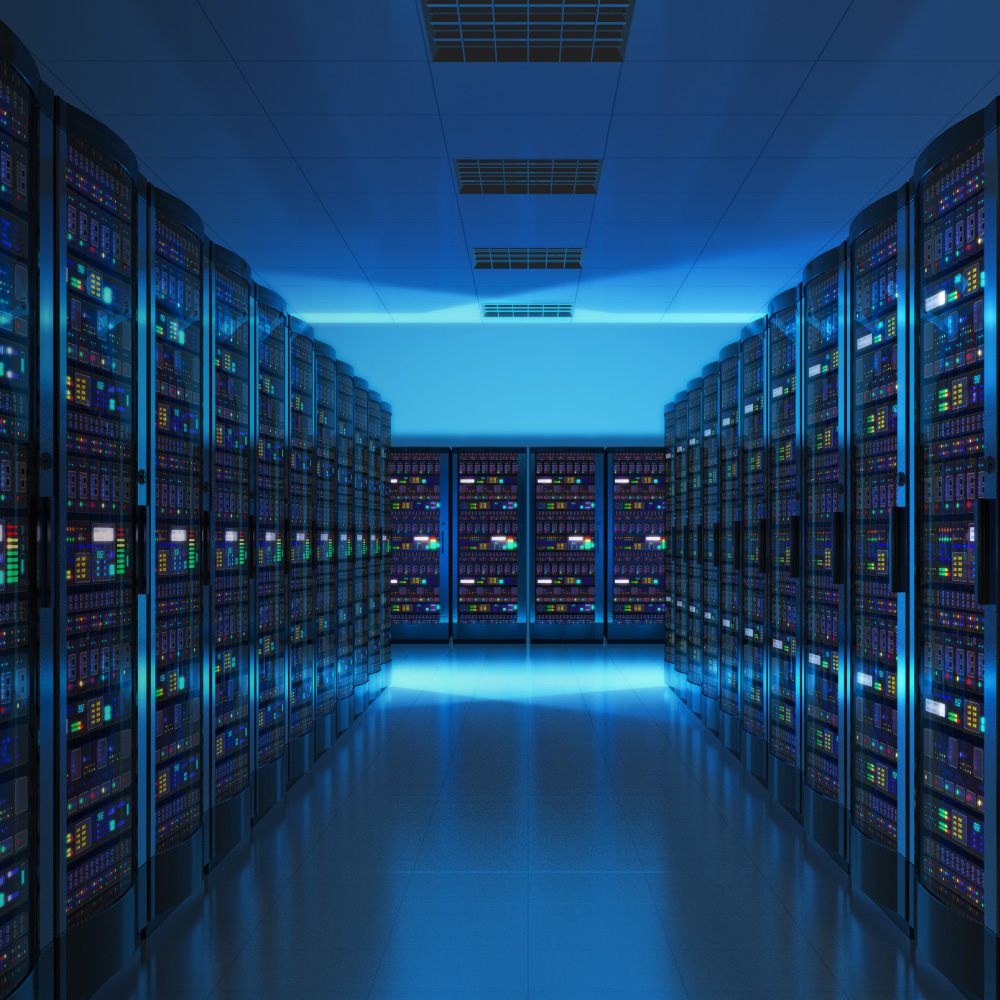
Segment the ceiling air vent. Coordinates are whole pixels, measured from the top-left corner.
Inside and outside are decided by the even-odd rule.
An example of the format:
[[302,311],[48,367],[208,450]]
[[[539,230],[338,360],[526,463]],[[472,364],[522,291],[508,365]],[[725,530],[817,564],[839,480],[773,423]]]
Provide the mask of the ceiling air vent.
[[591,2],[548,3],[531,0],[525,2],[441,2],[422,0],[433,61],[441,62],[623,62],[635,0],[598,0]]
[[572,304],[532,304],[510,303],[489,303],[483,305],[483,316],[487,319],[545,319],[572,318]]
[[583,248],[502,248],[478,247],[473,249],[473,256],[476,269],[506,270],[535,269],[578,269],[582,268]]
[[601,171],[602,161],[598,159],[577,160],[571,159],[548,160],[530,159],[458,159],[454,161],[460,194],[596,194]]

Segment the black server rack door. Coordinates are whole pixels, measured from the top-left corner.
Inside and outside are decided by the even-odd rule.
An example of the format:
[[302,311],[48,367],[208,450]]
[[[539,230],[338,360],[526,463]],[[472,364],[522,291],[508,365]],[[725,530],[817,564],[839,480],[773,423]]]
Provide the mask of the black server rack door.
[[389,452],[391,445],[391,411],[383,407],[381,417],[382,427],[379,470],[380,492],[379,518],[382,543],[380,566],[379,597],[381,640],[381,666],[391,662],[391,621],[389,595],[389,584],[392,555],[392,541],[390,530]]
[[687,485],[688,465],[687,400],[676,401],[674,412],[674,426],[675,448],[672,468],[674,491],[674,548],[676,556],[674,567],[674,624],[675,670],[685,675],[689,669],[689,651],[688,630],[689,618],[687,594],[688,590],[687,550],[688,546],[688,489]]
[[65,233],[65,411],[57,426],[64,434],[65,568],[66,774],[65,916],[70,928],[109,908],[136,880],[136,754],[137,572],[136,532],[137,376],[136,341],[137,214],[135,181],[118,161],[73,133],[70,121],[65,139],[65,197],[60,204],[59,232]]
[[919,193],[917,376],[916,588],[917,744],[921,753],[917,794],[918,876],[924,887],[948,908],[978,923],[984,920],[986,867],[996,865],[996,858],[984,860],[984,810],[986,794],[996,795],[996,785],[985,788],[984,770],[992,767],[984,752],[984,682],[997,665],[987,659],[985,617],[977,584],[978,555],[990,532],[978,508],[987,508],[984,445],[985,318],[984,301],[984,249],[997,235],[988,231],[986,206],[984,142],[980,139],[933,167],[920,182]]
[[843,794],[840,760],[842,746],[841,645],[840,622],[843,587],[842,565],[843,485],[841,474],[841,339],[841,270],[836,266],[809,280],[804,286],[804,499],[805,545],[803,573],[805,631],[804,636],[805,782],[814,792],[838,802]]
[[596,546],[597,531],[596,518],[597,465],[595,452],[553,450],[533,452],[535,490],[534,533],[534,622],[553,625],[590,624],[595,623],[597,573]]
[[719,433],[719,488],[721,544],[719,578],[719,642],[720,646],[719,687],[721,711],[728,715],[739,716],[740,666],[740,582],[739,578],[741,530],[739,439],[739,356],[725,358],[720,364]]
[[368,390],[356,379],[354,389],[354,545],[354,687],[363,686],[368,680],[369,628],[368,601],[368,576],[370,528],[368,503],[369,489],[368,471],[369,455],[368,410]]
[[521,583],[519,579],[519,505],[522,499],[519,478],[519,454],[512,451],[466,450],[458,453],[457,533],[458,593],[457,620],[459,624],[490,625],[515,625],[520,621]]
[[799,648],[798,631],[800,572],[798,546],[800,495],[797,414],[798,389],[797,374],[799,343],[797,307],[793,305],[776,313],[769,321],[770,347],[769,351],[768,462],[770,479],[768,556],[769,576],[770,644],[767,648],[769,685],[769,716],[768,741],[771,755],[795,768],[799,766],[799,725],[801,696],[798,667]]
[[24,78],[10,62],[0,56],[0,92],[3,96],[0,133],[0,340],[3,379],[1,397],[6,418],[0,425],[0,539],[6,556],[0,576],[0,613],[7,625],[0,634],[0,740],[5,748],[0,796],[0,842],[4,861],[0,877],[0,995],[6,996],[26,976],[36,960],[38,813],[36,754],[33,747],[37,701],[38,641],[34,554],[31,539],[30,505],[37,494],[38,413],[38,271],[37,267],[38,189],[38,128],[36,96]]
[[354,432],[354,378],[338,364],[337,387],[337,696],[339,702],[351,696],[354,689],[354,653],[355,635],[354,612]]
[[767,550],[767,522],[765,396],[765,341],[762,334],[746,338],[741,344],[741,366],[740,463],[742,522],[741,621],[741,714],[743,731],[758,739],[766,741],[766,656],[765,641],[767,633]]
[[703,389],[697,388],[688,392],[687,415],[687,484],[686,505],[687,513],[686,566],[687,578],[686,589],[688,682],[697,687],[702,686],[704,661],[703,584],[703,549],[705,520],[703,506],[703,442],[702,437]]
[[391,570],[389,579],[391,620],[393,624],[405,626],[436,626],[442,621],[442,604],[441,555],[443,544],[441,529],[442,474],[441,452],[399,449],[390,449],[388,463],[388,485],[390,500],[390,530]]
[[288,518],[286,458],[287,420],[287,363],[288,333],[286,316],[276,308],[258,300],[256,304],[256,339],[258,367],[256,580],[257,584],[256,743],[256,766],[261,767],[280,759],[284,753],[286,738],[286,676],[287,662],[286,555]]
[[290,550],[289,624],[288,631],[289,708],[289,739],[297,739],[312,731],[314,719],[314,695],[315,687],[314,656],[317,628],[315,612],[317,579],[313,553],[316,542],[316,497],[314,491],[314,438],[315,416],[314,381],[315,346],[313,338],[303,333],[295,333],[290,338],[289,356],[290,422],[290,481],[289,486]]
[[702,395],[702,537],[700,550],[703,585],[702,612],[703,646],[702,689],[705,697],[717,701],[720,696],[720,638],[719,629],[720,607],[721,543],[719,457],[719,379],[717,375],[704,377]]
[[204,807],[202,799],[203,744],[202,685],[204,657],[202,623],[202,579],[203,367],[203,248],[200,236],[165,212],[155,210],[153,273],[155,377],[154,418],[153,422],[155,547],[154,596],[154,752],[155,848],[159,852],[186,840],[200,828]]
[[250,673],[253,651],[252,562],[256,557],[250,501],[254,490],[250,433],[252,380],[250,286],[244,278],[222,266],[214,265],[212,272],[214,363],[214,401],[213,510],[214,514],[213,671],[214,757],[212,787],[216,804],[231,799],[248,787],[250,778]]
[[672,407],[664,413],[664,440],[666,464],[665,479],[665,524],[667,545],[665,550],[664,607],[664,661],[672,666],[676,663],[674,616],[676,580],[676,528],[674,467],[675,455],[674,417]]
[[898,603],[892,563],[901,556],[900,518],[896,515],[898,449],[897,280],[897,220],[894,215],[863,233],[852,246],[852,265],[851,478],[852,511],[851,650],[853,725],[851,776],[853,825],[870,839],[895,850],[899,845],[898,778],[899,754],[897,707]]
[[315,444],[315,540],[316,563],[315,590],[315,713],[317,718],[327,717],[335,710],[337,698],[337,587],[336,569],[337,537],[337,375],[335,359],[317,353],[315,375],[316,439]]
[[662,450],[616,450],[612,451],[611,500],[612,621],[618,625],[659,626],[663,622],[665,593],[664,579],[666,542],[665,509],[665,486],[666,462]]
[[368,484],[367,507],[368,551],[366,590],[366,610],[368,621],[368,674],[377,673],[381,668],[381,627],[379,603],[379,569],[381,564],[382,546],[379,525],[380,496],[379,459],[381,451],[381,405],[377,394],[371,394],[368,403]]

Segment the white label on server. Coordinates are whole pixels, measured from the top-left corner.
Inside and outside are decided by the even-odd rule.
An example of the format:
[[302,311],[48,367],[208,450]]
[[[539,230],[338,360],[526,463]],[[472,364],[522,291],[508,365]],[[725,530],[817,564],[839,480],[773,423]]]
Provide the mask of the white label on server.
[[539,585],[552,585],[552,578],[538,578],[535,582]]
[[549,478],[538,478],[537,481],[540,484],[551,484],[553,479]]
[[694,445],[698,442],[696,437],[692,437],[690,438],[689,439],[689,445]]
[[297,542],[301,542],[305,540],[305,532],[296,532],[295,539]]
[[783,649],[783,644],[782,640],[778,638],[772,639],[772,647],[780,650]]
[[462,578],[459,582],[463,585],[474,585],[476,580],[468,578]]
[[784,390],[784,386],[777,386],[772,389],[772,397],[779,397],[783,394]]
[[108,525],[94,525],[92,529],[92,541],[95,543],[110,543],[115,541],[115,530],[114,526]]
[[183,528],[172,528],[170,532],[170,540],[173,542],[186,542],[188,538],[187,530]]
[[754,637],[754,631],[752,627],[745,627],[744,632],[745,636],[752,638]]
[[730,425],[731,421],[731,417],[725,417],[722,421],[722,426],[726,427]]
[[696,606],[690,605],[688,607],[689,613],[696,613]]
[[704,614],[704,618],[707,620],[711,620],[713,614],[709,611],[705,611]]
[[873,335],[869,333],[857,338],[856,344],[857,348],[859,350],[872,346],[873,341]]
[[264,538],[266,542],[275,542],[277,537],[276,532],[272,531],[266,531]]
[[930,311],[939,308],[947,303],[947,293],[943,289],[925,299],[925,311]]
[[943,718],[946,716],[946,705],[943,703],[926,697],[925,702],[925,710],[930,714]]
[[730,619],[726,618],[723,618],[722,621],[724,627],[729,628],[731,627],[731,623]]
[[615,578],[614,583],[617,585],[626,585],[630,583],[630,578]]
[[822,665],[822,658],[820,654],[813,652],[808,653],[808,659],[811,664],[818,665]]
[[238,539],[238,532],[234,530],[226,530],[224,536],[224,540],[227,542],[236,542]]
[[754,403],[749,403],[744,405],[744,413],[752,413],[754,409]]
[[856,680],[859,686],[871,688],[873,685],[873,676],[858,670],[856,676]]
[[461,478],[459,483],[466,484],[473,484],[476,482],[475,478]]
[[809,377],[814,377],[822,372],[822,364],[815,364],[809,367],[808,373]]
[[712,436],[712,428],[706,428],[703,433],[703,436],[707,438]]
[[626,484],[630,482],[629,478],[615,478],[614,482],[617,484]]

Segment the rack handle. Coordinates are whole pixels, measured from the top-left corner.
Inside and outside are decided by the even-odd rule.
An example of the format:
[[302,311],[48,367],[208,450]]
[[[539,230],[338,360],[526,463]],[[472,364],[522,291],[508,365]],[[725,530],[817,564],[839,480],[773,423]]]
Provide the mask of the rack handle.
[[722,529],[721,521],[716,521],[713,525],[713,552],[712,565],[716,568],[720,567],[721,563]]
[[989,498],[980,497],[976,499],[974,526],[975,565],[974,574],[974,598],[977,605],[982,606],[993,605],[996,601],[993,585],[995,501]]
[[257,547],[257,533],[256,514],[249,515],[248,534],[248,546],[250,551],[249,574],[249,579],[256,580],[258,556]]
[[51,537],[52,497],[39,497],[36,513],[36,545],[38,578],[39,608],[52,609],[52,599],[51,576],[49,564]]
[[742,520],[732,520],[733,542],[733,568],[737,570],[742,569],[743,562],[742,533]]
[[800,515],[791,515],[789,525],[790,536],[789,541],[789,571],[791,579],[800,580],[801,572],[801,520]]
[[831,528],[831,581],[835,586],[844,585],[844,561],[845,515],[843,511],[836,511],[832,513]]
[[703,524],[699,522],[696,528],[696,561],[699,566],[704,566],[704,528]]
[[135,512],[134,533],[136,549],[136,589],[137,595],[144,596],[148,591],[148,506],[144,505],[136,505]]
[[758,519],[757,531],[758,541],[758,573],[762,575],[766,574],[768,569],[767,546],[767,517],[762,517]]
[[292,536],[291,519],[285,516],[283,524],[283,539],[284,543],[282,555],[282,565],[284,574],[286,575],[290,572],[292,543],[293,545]]
[[209,586],[211,582],[211,575],[210,560],[211,556],[210,539],[210,533],[211,519],[210,511],[204,509],[201,516],[201,581],[203,586]]
[[893,506],[890,510],[890,523],[888,560],[889,564],[889,586],[891,591],[899,593],[905,589],[904,579],[904,551],[903,547],[905,507]]

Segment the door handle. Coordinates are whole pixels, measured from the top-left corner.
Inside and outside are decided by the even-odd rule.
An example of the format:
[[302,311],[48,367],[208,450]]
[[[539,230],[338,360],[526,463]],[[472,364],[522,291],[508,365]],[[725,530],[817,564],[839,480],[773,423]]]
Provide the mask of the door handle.
[[837,511],[832,514],[831,531],[831,576],[833,585],[842,585],[844,581],[844,540],[845,514],[841,511]]
[[990,498],[977,498],[975,507],[974,532],[975,559],[974,582],[974,598],[977,605],[982,606],[992,605],[996,602],[993,590],[993,568],[995,501]]

